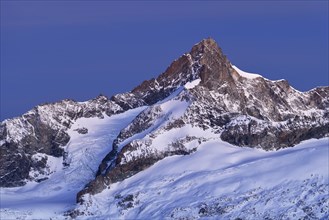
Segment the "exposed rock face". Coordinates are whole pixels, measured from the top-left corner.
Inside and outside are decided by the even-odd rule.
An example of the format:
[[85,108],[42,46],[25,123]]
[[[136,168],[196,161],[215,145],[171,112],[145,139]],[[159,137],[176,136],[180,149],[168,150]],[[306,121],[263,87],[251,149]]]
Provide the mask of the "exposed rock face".
[[[113,144],[113,149],[104,159],[99,168],[96,179],[78,194],[77,201],[83,203],[83,195],[87,193],[94,194],[99,192],[114,183],[129,177],[170,155],[184,155],[195,151],[201,142],[213,138],[218,138],[238,146],[259,147],[268,150],[276,150],[281,148],[293,146],[303,140],[328,136],[329,132],[329,87],[322,87],[306,92],[300,92],[292,88],[286,80],[272,81],[257,75],[246,75],[231,64],[213,39],[205,39],[193,47],[190,53],[184,55],[173,63],[167,70],[156,79],[146,81],[127,94],[114,96],[112,100],[119,101],[121,107],[125,109],[143,104],[152,105],[135,118],[129,126],[122,130]],[[193,135],[185,131],[187,126],[197,127],[201,129],[198,134]],[[181,86],[196,79],[200,79],[200,83],[192,88],[185,88]],[[180,133],[179,137],[175,136],[176,142],[165,143],[166,136],[172,138],[172,133]],[[182,114],[174,115],[170,105],[176,106],[184,110]],[[173,92],[176,93],[173,99],[162,100]],[[207,137],[206,131],[212,131],[212,136]]]
[[[163,100],[180,87],[191,81],[199,77],[201,65],[201,53],[196,48],[202,44],[197,44],[194,49],[194,53],[185,54],[171,64],[164,73],[161,74],[158,78],[144,81],[143,83],[135,88],[130,92],[113,96],[111,99],[120,105],[124,110],[144,105],[150,105],[154,104],[160,100]],[[215,41],[209,40],[204,40],[204,42],[213,42]]]
[[205,86],[211,90],[217,88],[223,84],[226,83],[230,85],[234,84],[234,80],[233,78],[236,73],[232,67],[229,61],[218,46],[214,40],[210,39],[206,39],[201,42],[193,47],[190,53],[192,57],[201,57],[199,62],[202,67],[199,76],[201,79],[201,85]]
[[103,114],[111,115],[123,110],[118,105],[108,99],[104,96],[100,96],[87,102],[80,103],[70,100],[65,100],[56,103],[40,105],[20,117],[3,121],[0,125],[0,165],[0,187],[11,187],[23,185],[29,180],[38,180],[29,175],[32,168],[39,172],[43,172],[46,161],[37,163],[32,159],[33,155],[40,153],[56,157],[62,157],[64,153],[63,147],[67,144],[70,138],[66,131],[77,118],[86,117],[104,117]]
[[[258,78],[251,81],[246,80],[241,83],[236,83],[238,86],[228,88],[224,85],[216,90],[210,90],[206,88],[197,88],[192,91],[190,91],[196,99],[191,105],[184,116],[183,120],[194,125],[203,127],[205,129],[214,129],[216,133],[220,133],[222,139],[235,145],[242,146],[261,147],[268,150],[275,149],[279,149],[284,147],[293,146],[303,140],[311,138],[319,138],[328,135],[328,130],[329,124],[328,117],[328,99],[329,91],[328,87],[317,88],[308,92],[302,93],[290,88],[286,90],[280,86],[282,81],[273,82],[262,78]],[[313,95],[319,93],[323,94],[321,101],[316,104],[313,100]]]

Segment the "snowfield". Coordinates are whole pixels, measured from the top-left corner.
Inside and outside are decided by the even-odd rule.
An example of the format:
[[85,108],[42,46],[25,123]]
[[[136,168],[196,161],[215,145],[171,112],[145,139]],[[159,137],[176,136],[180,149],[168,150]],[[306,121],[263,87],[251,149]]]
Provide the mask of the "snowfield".
[[219,140],[213,140],[203,143],[195,153],[187,156],[174,156],[164,159],[148,169],[120,183],[113,184],[110,189],[105,190],[101,193],[94,196],[86,195],[88,202],[77,209],[84,214],[86,219],[93,218],[103,219],[107,217],[114,219],[196,219],[200,218],[221,219],[263,219],[267,218],[276,219],[291,219],[303,217],[308,218],[325,219],[329,218],[328,172],[328,146],[329,138],[318,140],[310,140],[291,148],[268,152],[258,149],[236,147]]
[[111,188],[93,196],[85,195],[87,202],[76,207],[75,202],[76,194],[88,182],[92,179],[104,152],[108,152],[111,148],[110,142],[124,125],[128,124],[143,108],[140,108],[118,115],[103,119],[79,119],[72,128],[71,133],[78,127],[84,127],[88,129],[88,133],[84,135],[75,133],[67,146],[69,155],[72,160],[70,166],[57,170],[49,179],[39,183],[30,183],[22,187],[10,188],[1,188],[1,219],[70,219],[63,214],[70,209],[76,208],[82,215],[78,219],[102,219],[106,218],[115,219],[197,219],[201,218],[214,219],[262,219],[266,218],[279,219],[294,219],[298,217],[321,219],[328,219],[329,215],[329,169],[328,149],[329,138],[308,140],[294,147],[280,150],[267,152],[260,149],[244,148],[233,146],[218,139],[214,139],[203,142],[195,153],[185,156],[174,156],[166,158],[158,162],[153,166],[120,183],[113,184]]
[[[64,147],[67,154],[65,161],[61,158],[52,157],[48,155],[47,168],[48,173],[52,173],[48,180],[38,183],[34,182],[30,182],[24,186],[12,188],[0,188],[0,198],[1,206],[0,219],[47,219],[57,217],[63,219],[63,211],[74,207],[77,193],[89,182],[94,178],[99,165],[104,157],[112,148],[113,141],[122,129],[128,125],[145,107],[141,107],[119,114],[109,117],[104,114],[104,119],[94,118],[80,118],[74,123],[68,132],[71,138],[68,144]],[[87,134],[80,134],[77,130],[86,130]],[[41,153],[38,157],[45,157]],[[62,165],[64,161],[68,166]],[[32,169],[30,176],[34,174]]]

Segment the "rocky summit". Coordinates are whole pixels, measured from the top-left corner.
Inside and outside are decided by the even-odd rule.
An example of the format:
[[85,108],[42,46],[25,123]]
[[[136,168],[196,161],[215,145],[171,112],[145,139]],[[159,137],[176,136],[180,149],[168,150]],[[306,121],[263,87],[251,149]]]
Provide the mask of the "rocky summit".
[[[154,79],[147,80],[129,92],[115,95],[110,98],[101,95],[95,99],[84,102],[65,100],[55,103],[39,105],[22,116],[0,122],[0,187],[19,187],[31,182],[42,183],[59,171],[51,168],[51,161],[61,158],[63,169],[73,166],[74,151],[69,150],[76,137],[88,137],[91,128],[81,126],[83,121],[96,120],[106,122],[109,118],[127,114],[131,116],[127,124],[123,123],[117,133],[108,133],[112,137],[106,140],[107,152],[103,147],[93,168],[86,166],[94,172],[92,179],[88,179],[77,192],[76,201],[81,205],[67,214],[73,217],[84,215],[95,215],[88,208],[91,202],[90,197],[103,193],[114,185],[152,167],[158,162],[170,157],[197,154],[202,147],[213,141],[220,141],[231,146],[245,147],[272,152],[293,147],[305,140],[329,137],[329,87],[319,87],[306,92],[301,92],[295,89],[285,80],[269,80],[260,75],[247,73],[232,64],[212,38],[207,38],[193,46],[190,52],[184,54],[172,63],[164,72]],[[137,195],[129,195],[121,198],[118,194],[119,206],[127,209],[138,205],[133,203]],[[207,217],[217,208],[199,205],[199,216]],[[175,211],[173,217],[179,212]]]

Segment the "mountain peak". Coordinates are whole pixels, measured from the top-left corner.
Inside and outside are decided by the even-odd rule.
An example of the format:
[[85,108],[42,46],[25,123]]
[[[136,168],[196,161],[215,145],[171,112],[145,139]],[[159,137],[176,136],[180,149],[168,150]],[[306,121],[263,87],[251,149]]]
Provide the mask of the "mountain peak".
[[193,46],[191,50],[190,54],[195,57],[201,54],[208,53],[220,52],[221,54],[221,50],[218,45],[214,39],[209,37],[202,40],[198,43]]
[[193,58],[199,62],[202,67],[199,74],[201,79],[201,84],[209,88],[210,89],[214,89],[222,84],[227,82],[230,83],[234,81],[232,76],[235,72],[230,62],[224,54],[214,39],[210,38],[206,38],[201,41],[193,46],[190,53]]
[[146,80],[142,83],[133,89],[130,93],[117,95],[112,97],[111,100],[119,104],[122,108],[126,110],[132,107],[137,107],[146,104],[151,105],[167,97],[176,90],[187,83],[199,78],[201,79],[200,85],[202,85],[212,90],[217,88],[226,82],[230,85],[234,85],[234,81],[233,77],[236,72],[233,68],[230,62],[226,57],[214,39],[210,38],[206,38],[193,46],[190,52],[183,55],[176,60],[172,62],[170,66],[161,74],[156,78],[150,80]]

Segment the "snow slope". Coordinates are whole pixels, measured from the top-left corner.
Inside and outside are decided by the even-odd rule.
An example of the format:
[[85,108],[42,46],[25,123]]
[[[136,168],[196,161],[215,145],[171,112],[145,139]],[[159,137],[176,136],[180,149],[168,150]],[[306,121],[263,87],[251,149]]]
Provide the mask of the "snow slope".
[[187,156],[173,156],[160,161],[148,169],[122,182],[113,184],[111,188],[93,196],[85,195],[88,202],[78,208],[80,213],[84,213],[86,219],[90,218],[103,219],[107,217],[114,219],[162,219],[166,218],[181,219],[195,219],[206,217],[217,219],[233,219],[241,217],[243,219],[263,219],[267,218],[278,219],[305,217],[327,219],[329,210],[328,150],[329,138],[318,140],[314,139],[306,141],[294,147],[276,151],[266,151],[258,149],[236,147],[219,140],[210,140],[201,144],[196,152]]
[[[49,163],[49,170],[53,173],[50,178],[40,183],[31,182],[22,187],[10,188],[1,188],[0,196],[1,206],[0,219],[17,219],[15,217],[32,219],[39,218],[43,219],[46,218],[54,217],[75,205],[76,195],[85,185],[93,179],[100,163],[103,158],[112,148],[112,143],[122,128],[126,127],[145,107],[140,107],[120,114],[109,117],[104,114],[104,119],[94,118],[80,118],[74,123],[68,132],[71,138],[64,151],[68,152],[66,162],[70,166],[63,166],[63,159],[52,157]],[[79,134],[76,129],[88,129],[88,134]]]
[[[328,150],[329,138],[308,140],[292,148],[283,149],[278,151],[265,151],[260,149],[244,148],[234,146],[215,138],[209,139],[201,144],[196,152],[186,156],[172,156],[160,161],[153,166],[122,182],[114,184],[110,188],[94,196],[86,195],[88,202],[76,208],[83,214],[82,219],[102,219],[106,218],[117,219],[149,219],[178,218],[196,219],[206,217],[210,218],[233,219],[240,217],[247,219],[281,218],[314,217],[321,219],[329,218],[328,172]],[[74,207],[76,194],[87,181],[92,179],[98,163],[92,160],[100,160],[101,151],[109,151],[109,142],[124,124],[128,123],[142,108],[118,115],[103,119],[81,119],[71,128],[72,140],[67,146],[70,157],[79,157],[79,160],[74,159],[69,167],[55,173],[49,179],[39,184],[31,183],[23,187],[7,189],[1,189],[1,219],[31,219],[40,218],[65,219],[64,212]],[[73,133],[75,128],[85,126],[90,132],[85,136]],[[86,169],[86,161],[89,161],[90,170]],[[190,132],[194,129],[189,127]]]

